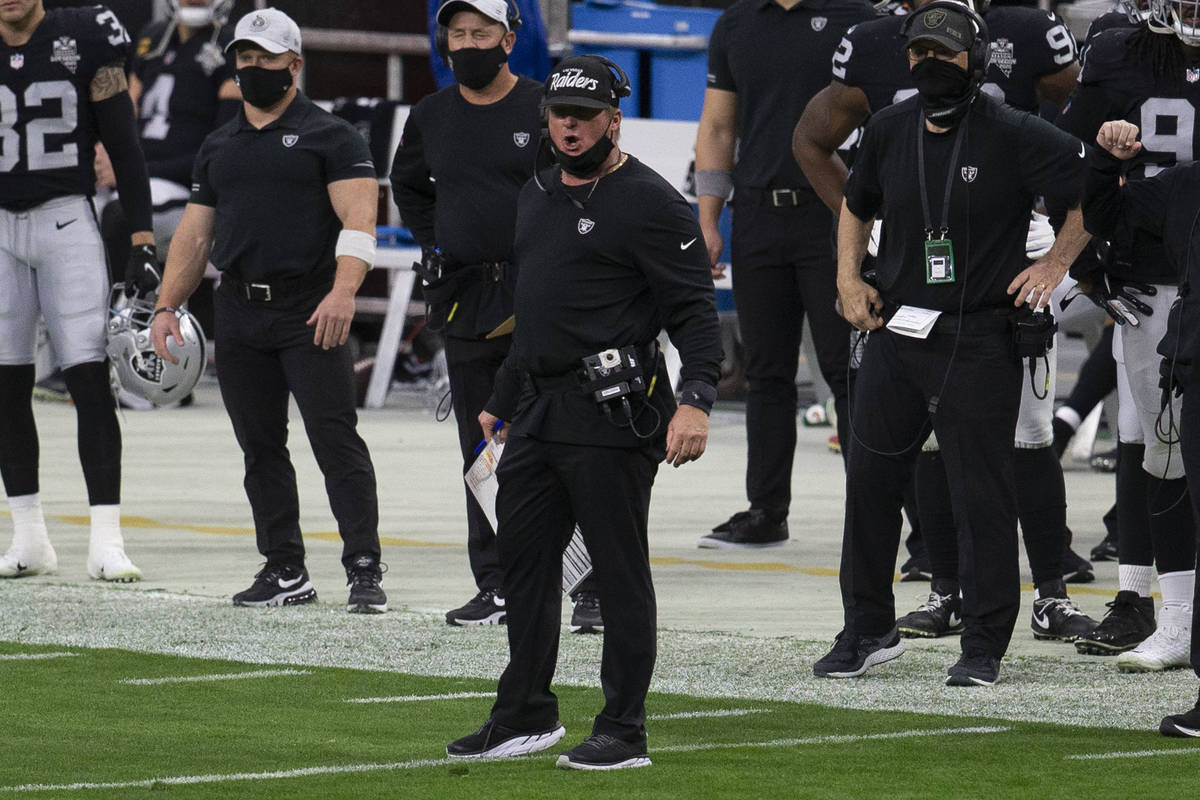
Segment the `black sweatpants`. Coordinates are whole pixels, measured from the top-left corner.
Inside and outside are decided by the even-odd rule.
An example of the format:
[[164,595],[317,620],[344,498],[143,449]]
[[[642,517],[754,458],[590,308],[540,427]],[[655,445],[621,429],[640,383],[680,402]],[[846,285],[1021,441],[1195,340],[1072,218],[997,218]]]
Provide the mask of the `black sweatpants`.
[[952,362],[955,334],[936,331],[925,341],[905,337],[881,328],[870,335],[855,386],[852,420],[854,440],[847,467],[846,515],[840,576],[847,632],[873,636],[885,634],[896,624],[892,584],[901,528],[900,510],[918,451],[928,429],[930,397],[940,396],[933,422],[945,464],[959,540],[959,573],[963,590],[963,652],[1003,656],[1012,633],[1020,603],[1012,444],[1020,400],[1021,365],[1012,353],[1009,332],[974,333],[966,324]]
[[746,489],[751,508],[762,509],[775,518],[786,518],[791,500],[791,481],[796,435],[797,393],[795,383],[803,319],[808,315],[820,371],[834,395],[838,419],[838,436],[846,453],[847,377],[851,328],[835,311],[836,273],[831,240],[832,216],[814,192],[800,194],[800,207],[777,208],[763,204],[755,191],[739,189],[733,216],[732,249],[734,297],[745,354],[748,385],[746,405],[747,453]]
[[[1195,386],[1189,391],[1184,391],[1179,423],[1182,455],[1192,508],[1196,517],[1200,520],[1200,391]],[[1200,677],[1200,637],[1193,633],[1190,652],[1190,662],[1196,674]],[[1200,581],[1194,591],[1192,610],[1192,632],[1200,631]],[[1197,525],[1197,563],[1200,564],[1200,525]]]
[[562,553],[577,522],[593,560],[595,588],[599,593],[604,635],[600,677],[606,704],[595,720],[593,732],[635,742],[645,741],[645,701],[656,657],[656,604],[648,556],[647,517],[653,480],[664,453],[662,445],[633,449],[549,443],[526,437],[510,437],[498,468],[499,492],[497,502],[500,558],[503,565],[510,661],[499,682],[493,718],[502,725],[520,730],[540,730],[552,727],[558,719],[557,699],[550,688],[556,665],[560,630]]
[[342,561],[348,567],[361,554],[380,559],[376,481],[367,446],[357,432],[352,357],[346,346],[325,350],[313,344],[314,329],[305,324],[328,290],[327,286],[273,302],[249,302],[226,283],[216,292],[216,357],[221,394],[245,460],[244,486],[254,517],[258,549],[271,565],[303,565],[304,551],[299,522],[299,505],[295,474],[287,446],[289,394],[296,399],[314,455],[323,474],[330,505],[344,543]]

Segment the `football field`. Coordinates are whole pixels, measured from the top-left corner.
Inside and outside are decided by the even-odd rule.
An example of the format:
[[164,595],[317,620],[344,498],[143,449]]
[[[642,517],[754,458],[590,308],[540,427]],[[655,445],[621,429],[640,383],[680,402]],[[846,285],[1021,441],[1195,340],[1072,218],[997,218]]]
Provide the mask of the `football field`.
[[[829,428],[800,429],[789,545],[753,553],[697,550],[697,536],[742,505],[743,432],[740,413],[715,412],[709,451],[699,463],[659,472],[651,514],[651,549],[660,610],[659,658],[648,706],[651,768],[596,775],[555,770],[555,756],[585,738],[602,701],[598,679],[601,638],[563,634],[556,685],[566,737],[547,753],[508,762],[449,761],[443,747],[483,723],[507,653],[504,628],[451,629],[440,615],[471,595],[454,430],[416,403],[363,413],[360,428],[376,460],[390,613],[379,616],[347,615],[338,537],[297,418],[291,447],[300,482],[308,565],[320,597],[315,605],[281,609],[233,608],[228,597],[248,584],[259,563],[241,485],[241,460],[213,386],[204,385],[193,408],[123,414],[125,436],[123,517],[129,552],[146,574],[140,584],[108,585],[88,580],[83,567],[88,531],[72,411],[67,405],[37,404],[42,446],[42,497],[61,567],[57,574],[0,583],[0,797],[605,797],[948,797],[1029,798],[1171,796],[1191,793],[1200,764],[1200,743],[1159,737],[1158,720],[1193,705],[1198,681],[1189,669],[1154,675],[1120,675],[1113,659],[1079,656],[1069,644],[1034,641],[1028,628],[1032,594],[1029,586],[1000,684],[987,690],[946,688],[941,681],[957,654],[958,640],[910,641],[906,654],[854,681],[813,678],[810,664],[827,650],[842,620],[836,573],[841,525],[841,464],[824,448]],[[1074,469],[1067,473],[1070,522],[1081,553],[1102,536],[1100,517],[1112,499],[1112,476]],[[1078,605],[1097,618],[1116,589],[1116,564],[1098,563],[1095,583],[1071,588]],[[916,607],[929,585],[897,583],[899,612]],[[0,511],[0,529],[7,542],[8,517]]]

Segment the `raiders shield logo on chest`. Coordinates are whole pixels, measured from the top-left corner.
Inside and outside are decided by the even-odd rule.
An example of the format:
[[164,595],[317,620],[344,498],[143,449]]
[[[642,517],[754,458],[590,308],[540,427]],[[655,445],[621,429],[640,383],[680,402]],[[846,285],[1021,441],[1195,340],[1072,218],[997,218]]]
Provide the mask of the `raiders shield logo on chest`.
[[579,218],[577,226],[577,230],[579,234],[584,235],[588,234],[595,227],[595,223],[593,220],[586,218]]
[[531,139],[530,133],[522,131],[513,133],[513,143],[519,148],[525,148]]

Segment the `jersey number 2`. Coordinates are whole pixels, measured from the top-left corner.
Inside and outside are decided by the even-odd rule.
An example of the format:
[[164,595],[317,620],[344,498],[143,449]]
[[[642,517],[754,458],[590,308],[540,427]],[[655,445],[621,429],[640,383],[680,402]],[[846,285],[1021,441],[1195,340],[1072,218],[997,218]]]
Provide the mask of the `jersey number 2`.
[[[46,137],[52,135],[69,135],[75,131],[78,119],[76,88],[67,80],[33,82],[24,93],[25,108],[41,107],[46,100],[59,100],[61,116],[31,119],[25,126],[25,138],[27,169],[33,171],[77,167],[79,158],[77,144],[70,141],[57,150],[47,149]],[[0,84],[0,172],[8,172],[14,169],[20,160],[21,135],[14,129],[19,117],[17,96],[9,87]]]

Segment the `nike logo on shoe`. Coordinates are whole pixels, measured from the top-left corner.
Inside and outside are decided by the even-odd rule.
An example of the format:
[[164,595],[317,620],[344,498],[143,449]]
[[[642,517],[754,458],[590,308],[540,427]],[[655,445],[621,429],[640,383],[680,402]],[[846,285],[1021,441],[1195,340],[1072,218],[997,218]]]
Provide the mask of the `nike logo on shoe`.
[[74,218],[63,223],[56,222],[56,229],[61,230],[78,220]]
[[281,576],[278,580],[278,585],[282,588],[286,589],[291,588],[301,583],[305,578],[304,574],[302,573],[294,578],[289,580],[285,580]]
[[1044,629],[1049,629],[1050,625],[1050,621],[1047,615],[1039,615],[1036,609],[1033,613],[1033,620],[1035,624]]
[[21,573],[29,569],[28,565],[18,561],[16,567],[17,573]]
[[685,243],[681,243],[680,246],[681,251],[687,250],[691,245],[697,241],[697,239],[695,236],[693,239]]
[[1176,724],[1174,727],[1178,732],[1187,736],[1192,737],[1200,738],[1200,729],[1189,728],[1182,726]]

